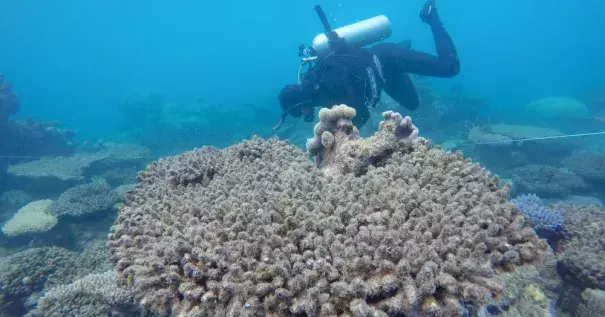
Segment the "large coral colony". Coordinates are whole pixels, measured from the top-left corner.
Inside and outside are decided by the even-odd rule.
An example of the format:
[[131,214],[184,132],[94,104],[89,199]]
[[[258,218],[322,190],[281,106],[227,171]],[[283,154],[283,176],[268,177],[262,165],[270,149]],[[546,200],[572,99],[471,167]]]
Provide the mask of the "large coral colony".
[[[392,112],[385,112],[378,131],[369,138],[362,138],[352,122],[356,110],[344,105],[321,109],[307,153],[283,140],[252,138],[223,149],[206,147],[155,161],[139,174],[137,187],[128,193],[109,234],[110,257],[116,268],[120,287],[131,290],[143,309],[161,315],[184,316],[449,316],[474,315],[497,309],[494,305],[504,300],[507,275],[532,267],[553,253],[544,239],[539,238],[525,217],[508,200],[509,186],[501,186],[497,177],[458,153],[445,152],[420,136],[411,119]],[[534,284],[524,290],[529,299],[544,300],[544,294]],[[538,308],[548,312],[552,305],[545,304]]]

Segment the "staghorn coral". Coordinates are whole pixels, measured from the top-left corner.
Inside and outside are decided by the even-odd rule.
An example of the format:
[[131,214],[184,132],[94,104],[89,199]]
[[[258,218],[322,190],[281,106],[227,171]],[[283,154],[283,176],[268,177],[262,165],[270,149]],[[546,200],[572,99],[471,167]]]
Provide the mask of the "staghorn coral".
[[597,205],[578,205],[556,204],[552,206],[564,215],[565,220],[564,225],[566,230],[571,236],[564,244],[561,248],[561,253],[559,256],[559,270],[561,274],[567,281],[580,287],[596,288],[605,290],[605,208]]
[[[153,162],[139,176],[140,182],[134,191],[128,194],[109,235],[110,259],[116,264],[120,285],[131,286],[143,307],[165,315],[192,316],[392,316],[416,314],[420,316],[458,316],[462,309],[460,301],[485,303],[502,290],[496,278],[501,273],[529,263],[548,248],[508,201],[508,187],[499,188],[497,179],[478,165],[463,159],[460,153],[453,154],[430,148],[426,142],[400,142],[394,133],[398,121],[389,116],[379,132],[369,139],[335,137],[334,159],[354,150],[347,143],[375,150],[383,142],[390,151],[380,152],[380,164],[364,161],[365,173],[337,169],[340,173],[327,172],[338,160],[317,169],[301,150],[282,141],[253,138],[216,152],[193,151]],[[192,175],[174,176],[174,170]],[[211,171],[212,177],[198,177]]]
[[50,205],[50,213],[57,216],[68,216],[81,217],[93,213],[110,209],[119,201],[118,194],[112,190],[110,186],[105,182],[101,180],[85,184],[76,186],[67,190],[55,201]]
[[49,210],[53,200],[44,199],[46,200],[40,200],[30,203],[19,209],[7,223],[2,227],[2,231],[5,235],[10,237],[23,235],[27,235],[46,232],[53,228],[58,222],[57,217],[49,213]]

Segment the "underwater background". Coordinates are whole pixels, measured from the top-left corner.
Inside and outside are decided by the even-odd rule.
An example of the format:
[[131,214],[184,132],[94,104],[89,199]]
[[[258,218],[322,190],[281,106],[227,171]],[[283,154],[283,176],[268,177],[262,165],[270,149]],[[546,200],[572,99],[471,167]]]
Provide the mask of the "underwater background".
[[[388,41],[411,40],[413,49],[435,53],[431,30],[417,18],[424,1],[261,1],[181,1],[177,3],[154,1],[76,1],[44,2],[0,0],[0,224],[0,316],[136,316],[156,314],[163,310],[143,305],[141,301],[156,303],[146,290],[121,288],[119,283],[137,284],[130,272],[114,282],[114,270],[125,270],[117,259],[130,249],[116,228],[130,222],[119,214],[130,215],[138,199],[154,196],[143,191],[157,169],[168,175],[200,170],[204,177],[173,181],[170,186],[185,186],[209,175],[205,153],[185,154],[199,147],[216,147],[222,163],[237,166],[226,147],[270,152],[276,145],[252,139],[255,135],[265,139],[276,136],[295,146],[290,154],[278,154],[301,165],[297,150],[304,151],[315,125],[290,117],[276,135],[272,130],[282,113],[276,97],[284,85],[296,83],[299,64],[298,45],[307,44],[323,29],[313,7],[320,3],[334,28],[381,14],[388,15],[394,31]],[[495,299],[476,306],[460,291],[460,315],[543,316],[605,316],[605,129],[605,22],[602,18],[605,3],[598,1],[438,1],[439,13],[460,55],[461,74],[446,79],[412,76],[422,103],[417,111],[408,111],[384,94],[368,123],[358,132],[366,139],[382,128],[383,111],[392,110],[411,117],[422,136],[445,151],[458,152],[500,177],[500,186],[510,186],[508,198],[536,235],[548,243],[550,263],[543,265],[534,264],[529,277],[506,279],[506,291],[489,290]],[[435,281],[435,293],[420,297],[424,306],[441,305],[440,288],[448,288]],[[194,206],[220,205],[224,197],[214,203],[195,201]],[[297,316],[320,316],[308,308]],[[428,314],[427,310],[413,308],[414,314]],[[354,316],[372,316],[359,311]],[[509,296],[496,299],[496,293]]]

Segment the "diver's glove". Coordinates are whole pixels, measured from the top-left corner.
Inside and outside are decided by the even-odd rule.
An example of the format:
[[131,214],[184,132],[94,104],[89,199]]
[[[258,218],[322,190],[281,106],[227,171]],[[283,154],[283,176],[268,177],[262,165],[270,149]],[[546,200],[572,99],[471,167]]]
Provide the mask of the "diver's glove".
[[438,14],[436,9],[435,0],[427,0],[422,9],[420,12],[420,17],[423,22],[428,24],[431,25],[441,25],[441,21]]

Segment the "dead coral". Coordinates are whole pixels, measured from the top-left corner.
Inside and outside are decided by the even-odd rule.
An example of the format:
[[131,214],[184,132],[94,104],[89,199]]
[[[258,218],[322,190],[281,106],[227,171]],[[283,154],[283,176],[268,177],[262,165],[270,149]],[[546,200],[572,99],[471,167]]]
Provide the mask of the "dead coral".
[[[500,273],[533,261],[547,246],[507,201],[509,187],[499,188],[497,179],[478,165],[462,158],[460,154],[450,154],[431,148],[424,142],[400,142],[388,127],[397,127],[397,120],[390,121],[372,139],[334,138],[334,159],[357,149],[371,149],[356,160],[380,153],[380,164],[370,161],[355,163],[355,158],[345,158],[353,166],[364,166],[364,174],[336,168],[341,173],[324,173],[334,165],[326,164],[318,170],[301,150],[282,141],[253,138],[211,154],[198,150],[152,163],[142,174],[137,188],[129,194],[109,235],[110,258],[117,266],[120,284],[131,286],[144,307],[160,313],[187,316],[391,316],[416,314],[420,316],[459,316],[460,300],[484,303],[502,290],[495,277]],[[185,173],[186,182],[174,182],[169,170]],[[198,166],[212,166],[212,178],[200,177],[207,168]]]

